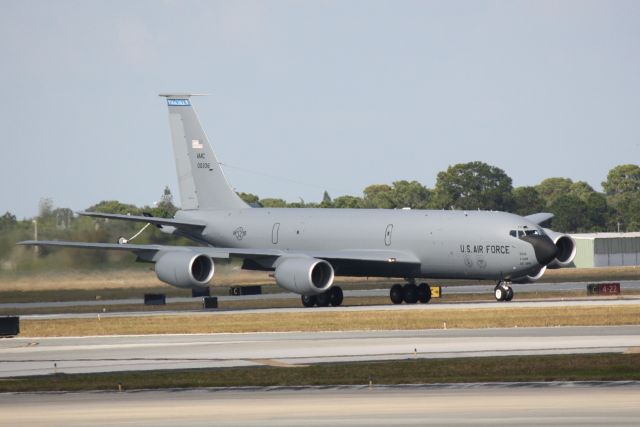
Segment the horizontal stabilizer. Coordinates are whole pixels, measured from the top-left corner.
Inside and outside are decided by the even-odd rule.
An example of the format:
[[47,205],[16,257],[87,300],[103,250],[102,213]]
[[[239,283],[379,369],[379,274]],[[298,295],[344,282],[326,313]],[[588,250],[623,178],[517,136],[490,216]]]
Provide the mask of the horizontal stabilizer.
[[178,228],[204,229],[207,224],[196,221],[185,221],[173,219],[155,217],[139,216],[116,214],[112,214],[93,212],[78,212],[79,215],[100,218],[139,222],[150,223],[154,225],[159,225],[172,226]]

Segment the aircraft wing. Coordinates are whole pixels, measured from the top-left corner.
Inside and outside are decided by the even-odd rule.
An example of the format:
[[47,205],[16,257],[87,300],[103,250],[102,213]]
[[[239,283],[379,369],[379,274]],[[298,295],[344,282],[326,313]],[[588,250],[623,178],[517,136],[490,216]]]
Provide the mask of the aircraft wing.
[[179,246],[150,244],[146,245],[140,244],[95,243],[60,241],[40,241],[30,240],[17,243],[18,245],[31,246],[65,247],[69,248],[84,249],[112,250],[129,251],[136,254],[146,261],[155,261],[155,257],[159,252],[180,251],[193,251],[204,254],[216,259],[264,257],[278,258],[284,256],[308,256],[321,259],[327,259],[363,261],[390,263],[401,263],[420,264],[419,260],[415,255],[403,251],[381,250],[345,250],[323,251],[284,251],[276,249],[236,248],[227,248],[196,246]]
[[204,229],[207,225],[203,222],[193,221],[187,221],[165,218],[146,216],[139,216],[93,212],[78,212],[79,215],[93,217],[129,221],[149,223],[159,226],[165,225],[166,226],[172,226],[178,228],[188,228],[200,230]]
[[554,217],[554,213],[538,213],[526,216],[525,217],[526,219],[539,225],[543,224],[544,223]]

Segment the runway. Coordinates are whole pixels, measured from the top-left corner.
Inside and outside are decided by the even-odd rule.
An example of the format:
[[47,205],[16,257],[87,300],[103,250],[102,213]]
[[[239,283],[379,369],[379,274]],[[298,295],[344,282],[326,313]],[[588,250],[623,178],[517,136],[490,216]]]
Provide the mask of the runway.
[[611,297],[590,297],[565,299],[561,298],[540,300],[524,300],[502,303],[494,301],[442,303],[417,304],[349,306],[304,308],[305,307],[289,308],[232,309],[196,310],[180,310],[105,312],[99,311],[92,313],[66,313],[21,315],[20,319],[49,320],[54,319],[131,317],[203,315],[204,316],[223,316],[231,314],[299,313],[319,311],[332,312],[388,311],[417,310],[442,310],[451,311],[456,310],[485,309],[498,310],[518,308],[554,308],[587,307],[606,306],[610,307],[617,306],[636,306],[640,309],[640,296],[631,296],[625,297],[613,296]]
[[418,358],[437,358],[588,353],[637,351],[640,346],[640,326],[616,326],[612,327],[566,327],[544,328],[476,329],[337,332],[312,332],[168,335],[42,338],[19,338],[0,340],[0,377],[70,373],[172,369],[180,369],[267,365],[284,366],[320,363]]
[[222,425],[227,426],[389,426],[447,425],[526,426],[548,425],[563,426],[635,426],[640,418],[640,384],[632,383],[550,383],[480,385],[377,387],[297,388],[165,391],[73,393],[50,394],[44,393],[10,394],[0,395],[0,409],[4,425],[21,426],[76,427],[90,425],[112,427],[129,425],[161,427]]

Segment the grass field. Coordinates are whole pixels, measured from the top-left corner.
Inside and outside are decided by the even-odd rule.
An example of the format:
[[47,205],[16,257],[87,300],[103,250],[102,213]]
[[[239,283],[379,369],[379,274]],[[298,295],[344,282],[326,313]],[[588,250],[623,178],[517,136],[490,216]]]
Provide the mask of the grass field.
[[211,387],[282,386],[295,386],[368,385],[370,380],[374,387],[378,384],[417,384],[479,382],[581,381],[640,380],[640,354],[596,354],[586,355],[520,356],[448,359],[422,359],[387,362],[371,362],[315,365],[303,367],[264,367],[162,371],[127,372],[92,374],[57,375],[0,379],[0,392],[106,390],[117,390],[120,383],[125,390],[141,389]]
[[30,337],[151,334],[210,333],[259,332],[364,330],[395,330],[459,328],[521,327],[615,325],[640,324],[640,305],[627,306],[573,307],[569,310],[563,307],[545,308],[509,308],[504,306],[484,309],[452,310],[443,309],[376,311],[332,311],[312,310],[300,312],[252,313],[236,313],[131,317],[100,317],[76,319],[51,319],[47,320],[25,319],[21,321],[21,336]]

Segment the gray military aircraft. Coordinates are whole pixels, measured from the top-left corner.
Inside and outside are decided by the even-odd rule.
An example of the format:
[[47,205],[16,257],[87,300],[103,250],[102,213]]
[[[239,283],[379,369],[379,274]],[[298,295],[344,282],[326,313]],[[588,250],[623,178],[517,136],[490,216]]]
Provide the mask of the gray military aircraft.
[[192,105],[192,94],[161,94],[167,102],[182,208],[173,219],[88,212],[79,215],[153,224],[166,233],[186,237],[205,246],[138,245],[121,238],[118,243],[94,243],[51,241],[24,241],[19,244],[130,251],[137,256],[137,261],[155,263],[155,271],[159,279],[172,286],[197,290],[207,287],[214,274],[214,260],[240,258],[244,269],[272,271],[277,284],[287,290],[300,294],[304,307],[338,305],[344,300],[341,288],[334,285],[334,276],[397,277],[406,279],[406,284],[391,286],[390,297],[393,303],[427,303],[432,296],[428,283],[415,284],[418,279],[480,279],[496,281],[495,298],[499,301],[509,301],[514,297],[510,282],[534,281],[540,278],[548,267],[567,267],[575,256],[575,244],[571,237],[540,227],[554,215],[541,213],[523,217],[509,213],[488,211],[350,209],[252,208],[242,201],[228,183]]

